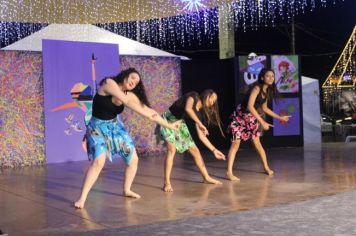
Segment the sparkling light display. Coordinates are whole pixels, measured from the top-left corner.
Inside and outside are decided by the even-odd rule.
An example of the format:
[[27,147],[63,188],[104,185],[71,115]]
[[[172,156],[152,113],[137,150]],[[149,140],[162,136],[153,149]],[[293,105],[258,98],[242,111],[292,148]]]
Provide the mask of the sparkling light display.
[[322,87],[323,89],[323,106],[326,114],[333,114],[337,113],[342,112],[349,116],[353,116],[353,119],[356,119],[356,52],[356,25],[348,41],[345,46],[343,51],[328,77],[327,78]]
[[[2,47],[52,23],[93,24],[119,34],[156,47],[175,48],[176,44],[185,45],[193,42],[212,41],[217,38],[219,30],[219,11],[223,10],[230,13],[222,27],[227,27],[229,21],[236,27],[251,27],[256,29],[260,26],[274,25],[277,20],[283,20],[288,22],[295,16],[308,10],[312,10],[319,5],[324,7],[331,3],[341,2],[344,0],[239,0],[235,1],[229,0],[129,0],[118,1],[110,0],[103,1],[87,0],[72,1],[68,0],[23,0],[19,1],[11,0],[0,0],[0,35]],[[30,22],[30,24],[23,24],[18,22]]]
[[185,10],[194,11],[198,11],[202,9],[202,8],[206,8],[206,7],[202,2],[202,0],[181,0],[181,2],[186,4],[184,8],[182,9]]
[[322,87],[325,88],[331,88],[336,87],[340,88],[343,87],[356,88],[356,55],[355,51],[356,45],[356,26],[355,26],[351,35],[348,41],[345,46],[343,51],[334,67],[324,83]]

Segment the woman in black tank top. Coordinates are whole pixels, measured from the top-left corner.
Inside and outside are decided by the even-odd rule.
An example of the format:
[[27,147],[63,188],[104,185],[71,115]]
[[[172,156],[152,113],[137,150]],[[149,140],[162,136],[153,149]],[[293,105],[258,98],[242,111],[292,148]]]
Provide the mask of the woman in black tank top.
[[100,87],[93,100],[93,108],[92,117],[88,124],[85,139],[87,153],[89,158],[92,162],[85,176],[81,194],[79,198],[73,205],[77,208],[83,208],[88,194],[93,185],[96,181],[105,163],[107,157],[110,161],[117,155],[121,157],[127,165],[125,171],[123,195],[127,197],[139,198],[141,196],[131,190],[132,183],[136,174],[138,159],[134,144],[131,138],[122,123],[115,118],[123,111],[125,106],[154,122],[169,129],[177,129],[180,122],[169,123],[157,114],[157,112],[150,108],[139,73],[133,67],[120,72],[117,76],[110,78],[106,78],[100,82]]
[[213,146],[206,136],[208,135],[208,132],[202,121],[204,117],[208,125],[213,124],[218,126],[222,132],[217,101],[217,94],[212,90],[205,90],[200,95],[195,92],[191,92],[184,95],[172,104],[166,112],[162,116],[170,122],[182,120],[178,130],[171,130],[164,128],[160,128],[160,133],[161,137],[165,142],[167,146],[167,153],[165,161],[164,176],[165,179],[163,189],[166,192],[172,192],[173,190],[170,179],[173,161],[176,151],[180,153],[187,151],[192,155],[199,170],[205,182],[213,184],[221,184],[221,182],[213,178],[209,175],[200,152],[195,144],[185,121],[189,119],[195,123],[196,128],[199,138],[208,149],[211,150],[216,158],[224,161],[226,156]]
[[261,113],[264,113],[272,117],[281,121],[287,122],[290,116],[279,116],[267,107],[267,103],[278,97],[278,92],[275,83],[274,72],[273,70],[264,68],[261,71],[258,78],[258,84],[255,84],[246,96],[242,104],[239,104],[231,116],[231,122],[228,128],[228,133],[232,135],[231,144],[228,155],[227,174],[228,179],[237,181],[240,179],[233,174],[233,166],[235,157],[240,145],[241,139],[245,141],[252,139],[252,141],[262,162],[265,173],[269,175],[274,175],[268,164],[266,154],[260,141],[260,137],[262,134],[260,127],[267,131],[272,125],[268,123],[262,118]]

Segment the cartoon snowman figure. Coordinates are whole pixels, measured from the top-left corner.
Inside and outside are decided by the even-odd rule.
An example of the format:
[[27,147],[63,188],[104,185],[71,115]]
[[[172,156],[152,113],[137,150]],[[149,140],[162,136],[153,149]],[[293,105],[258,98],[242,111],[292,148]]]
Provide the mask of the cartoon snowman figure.
[[254,53],[253,52],[249,54],[247,58],[247,63],[248,65],[247,70],[244,74],[244,80],[246,85],[250,85],[254,83],[258,80],[258,76],[260,72],[264,67],[263,63],[262,62],[266,60],[266,56],[258,56]]

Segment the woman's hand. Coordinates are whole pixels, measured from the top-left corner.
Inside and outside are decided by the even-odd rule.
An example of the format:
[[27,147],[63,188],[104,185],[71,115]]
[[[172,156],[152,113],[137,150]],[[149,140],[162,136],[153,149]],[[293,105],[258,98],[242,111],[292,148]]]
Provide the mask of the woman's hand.
[[265,131],[269,130],[270,127],[272,127],[274,126],[266,122],[262,122],[264,123],[261,123],[263,130],[267,130]]
[[176,121],[172,123],[170,123],[171,128],[169,129],[178,130],[179,130],[179,127],[181,123],[181,120],[177,120],[179,121]]
[[209,135],[207,128],[201,123],[199,123],[197,124],[199,128],[203,133],[205,136]]
[[217,149],[216,148],[212,151],[216,159],[221,160],[225,160],[225,155]]
[[282,122],[288,122],[290,117],[292,116],[289,115],[287,116],[280,116],[278,119]]

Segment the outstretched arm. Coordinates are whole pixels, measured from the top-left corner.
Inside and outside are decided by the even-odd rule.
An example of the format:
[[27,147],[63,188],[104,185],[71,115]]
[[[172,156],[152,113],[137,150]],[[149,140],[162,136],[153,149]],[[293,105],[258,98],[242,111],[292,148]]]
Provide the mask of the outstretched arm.
[[199,138],[208,149],[213,152],[213,153],[216,158],[217,159],[221,160],[225,160],[225,155],[222,153],[217,149],[216,149],[210,141],[199,127],[196,123],[196,128],[198,135]]
[[103,84],[102,88],[102,92],[106,94],[111,95],[116,99],[122,102],[123,104],[139,114],[158,124],[171,129],[177,129],[179,124],[179,123],[175,122],[173,123],[169,123],[158,114],[157,112],[150,108],[142,104],[141,103],[135,94],[129,92],[125,94],[120,88],[115,81],[111,79],[107,79],[106,83]]
[[138,98],[134,93],[128,92],[127,95],[128,99],[128,103],[125,105],[128,107],[144,117],[158,124],[167,128],[173,129],[177,129],[180,123],[180,121],[171,123],[167,122],[168,121],[164,119],[154,110],[141,103]]
[[272,111],[272,110],[268,108],[267,103],[266,101],[262,106],[262,110],[268,115],[278,120],[286,122],[288,121],[290,116],[280,116]]

